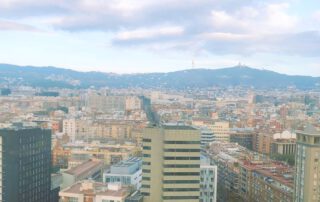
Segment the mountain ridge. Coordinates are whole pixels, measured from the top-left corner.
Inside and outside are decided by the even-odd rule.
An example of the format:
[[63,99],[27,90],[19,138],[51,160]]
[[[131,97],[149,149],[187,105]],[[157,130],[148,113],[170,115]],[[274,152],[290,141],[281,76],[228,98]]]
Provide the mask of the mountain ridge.
[[292,75],[283,74],[268,70],[260,69],[244,66],[238,66],[215,69],[204,68],[198,69],[188,69],[170,72],[163,72],[124,74],[110,73],[94,71],[85,72],[81,72],[69,69],[49,66],[42,67],[28,66],[20,66],[9,64],[0,64],[0,84],[5,85],[27,85],[46,88],[51,87],[78,88],[87,88],[92,86],[99,87],[125,88],[130,87],[155,88],[171,88],[175,89],[198,88],[203,88],[215,86],[252,86],[256,88],[284,88],[290,86],[295,86],[301,89],[310,89],[320,86],[320,77]]

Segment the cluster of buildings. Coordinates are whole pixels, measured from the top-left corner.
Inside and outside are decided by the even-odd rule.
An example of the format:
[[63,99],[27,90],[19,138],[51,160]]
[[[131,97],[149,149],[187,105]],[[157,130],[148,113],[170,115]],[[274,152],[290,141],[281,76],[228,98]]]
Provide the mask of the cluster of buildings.
[[257,90],[241,87],[176,90],[124,89],[47,89],[46,91],[29,87],[18,87],[5,92],[0,98],[0,201],[7,202],[15,201],[84,202],[148,202],[193,201],[208,202],[241,201],[278,201],[291,202],[320,201],[320,93],[316,91],[302,91],[291,88],[286,90]]

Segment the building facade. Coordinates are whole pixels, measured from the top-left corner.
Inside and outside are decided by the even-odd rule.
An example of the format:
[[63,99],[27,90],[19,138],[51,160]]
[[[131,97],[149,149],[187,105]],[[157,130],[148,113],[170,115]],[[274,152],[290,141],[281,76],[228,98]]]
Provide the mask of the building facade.
[[128,159],[111,166],[110,170],[109,170],[103,174],[103,182],[106,183],[119,183],[123,185],[130,185],[134,186],[134,188],[138,190],[141,188],[142,172],[141,165],[142,167],[142,160],[136,157],[132,157]]
[[304,201],[313,202],[320,201],[320,131],[312,126],[308,126],[305,130],[301,131],[297,131],[297,137],[296,160],[296,166],[295,189],[295,202],[306,202]]
[[144,196],[144,201],[149,202],[153,202],[172,201],[182,200],[190,202],[198,202],[200,197],[200,132],[189,126],[167,126],[148,128],[145,129],[143,139],[143,155],[142,186],[141,191]]
[[0,158],[1,162],[0,183],[1,183],[0,190],[0,201],[5,202],[21,201],[28,202],[41,202],[50,200],[51,178],[50,171],[51,173],[51,131],[38,128],[31,129],[0,129]]
[[201,165],[200,192],[200,202],[216,202],[217,200],[217,166],[209,165]]

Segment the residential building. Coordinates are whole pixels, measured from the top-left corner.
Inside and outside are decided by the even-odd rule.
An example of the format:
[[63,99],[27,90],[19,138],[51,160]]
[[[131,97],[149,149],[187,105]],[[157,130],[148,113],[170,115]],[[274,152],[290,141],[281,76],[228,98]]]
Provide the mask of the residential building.
[[255,133],[252,129],[248,129],[244,128],[245,129],[239,128],[235,128],[230,131],[230,142],[238,143],[240,145],[247,148],[247,149],[252,150],[253,150],[253,141],[255,134]]
[[296,163],[295,188],[295,202],[313,202],[320,201],[320,130],[312,126],[307,126],[304,130],[296,131],[297,135]]
[[145,129],[143,137],[143,148],[142,185],[141,192],[144,197],[144,202],[153,202],[172,201],[182,200],[190,202],[199,202],[200,192],[200,132],[197,130],[189,126],[177,125],[165,125],[160,127],[150,127]]
[[65,134],[69,137],[72,142],[74,142],[76,138],[77,128],[77,121],[74,119],[65,119],[67,120],[63,120],[63,125],[62,123],[63,130],[62,130],[64,134]]
[[50,200],[50,191],[51,179],[50,175],[51,169],[51,130],[46,130],[38,128],[33,128],[29,129],[0,129],[0,158],[1,162],[0,171],[0,201],[5,202],[13,202],[17,201],[30,202],[41,202]]
[[278,161],[274,161],[264,155],[256,153],[234,143],[226,143],[218,142],[212,144],[209,152],[211,156],[212,164],[217,165],[218,169],[218,185],[217,189],[218,195],[218,201],[258,201],[262,202],[277,201],[289,202],[293,201],[294,187],[294,169],[293,167]]
[[252,161],[248,160],[240,164],[240,175],[239,185],[240,195],[244,201],[256,201],[258,198],[260,202],[276,201],[291,202],[293,201],[294,183],[294,171],[293,167],[288,166],[284,164],[278,162],[258,161]]
[[200,170],[201,168],[200,175],[200,202],[216,202],[217,200],[217,166],[209,165],[201,165]]

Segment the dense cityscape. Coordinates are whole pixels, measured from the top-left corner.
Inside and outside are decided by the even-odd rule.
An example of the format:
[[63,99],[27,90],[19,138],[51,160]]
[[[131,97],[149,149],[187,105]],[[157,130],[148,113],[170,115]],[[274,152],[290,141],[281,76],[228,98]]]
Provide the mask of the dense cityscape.
[[320,202],[320,0],[0,0],[0,202]]
[[1,198],[3,202],[19,201],[86,202],[121,202],[192,201],[210,202],[237,201],[320,201],[319,173],[320,169],[320,90],[300,90],[292,86],[285,89],[258,89],[240,86],[182,90],[129,88],[125,89],[95,88],[84,89],[36,88],[28,86],[15,86],[1,89],[0,106],[0,132],[2,169],[1,176],[2,181]]

